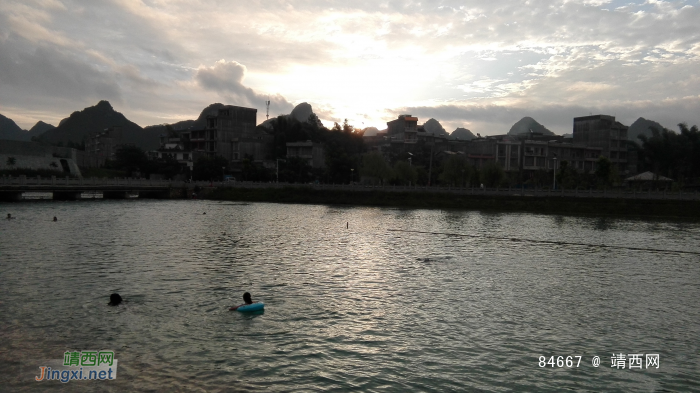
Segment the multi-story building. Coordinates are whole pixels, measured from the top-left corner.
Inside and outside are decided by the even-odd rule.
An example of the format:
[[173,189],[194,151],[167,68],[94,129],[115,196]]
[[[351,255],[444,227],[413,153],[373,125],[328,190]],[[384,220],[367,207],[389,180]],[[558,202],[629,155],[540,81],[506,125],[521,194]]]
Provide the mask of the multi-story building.
[[578,117],[573,119],[573,142],[585,145],[591,147],[601,148],[601,155],[608,158],[612,163],[618,167],[620,173],[626,173],[627,169],[627,133],[628,127],[616,121],[614,116],[602,115],[591,115],[593,116]]
[[234,167],[248,156],[255,162],[261,163],[267,159],[275,138],[265,132],[256,128],[257,109],[228,105],[219,109],[216,116],[207,116],[205,129],[199,130],[190,130],[184,133],[189,142],[193,152],[203,152],[212,157],[219,156],[226,158]]
[[417,126],[418,118],[410,115],[400,115],[398,119],[388,122],[387,125],[388,136],[390,139],[391,143],[416,143],[417,139],[418,125]]
[[[181,135],[168,134],[160,136],[161,145],[159,149],[154,151],[149,151],[148,154],[150,159],[163,159],[168,158],[177,160],[180,165],[185,166],[192,170],[196,158],[187,140]],[[189,132],[183,132],[183,134],[189,136]]]
[[287,152],[286,156],[287,158],[296,157],[306,160],[309,166],[315,169],[325,168],[325,157],[323,145],[319,143],[314,143],[310,141],[296,142],[292,142],[286,143]]
[[116,126],[96,132],[89,133],[85,143],[85,164],[89,167],[102,167],[107,160],[114,160],[116,156],[116,151],[122,143],[122,127]]
[[440,154],[447,152],[457,153],[461,152],[465,154],[469,163],[478,169],[489,163],[497,163],[506,171],[515,172],[520,171],[532,174],[536,171],[549,171],[560,166],[565,160],[572,168],[581,173],[592,173],[596,168],[596,163],[601,156],[609,158],[618,168],[622,174],[627,172],[627,145],[626,141],[627,127],[615,121],[615,117],[603,115],[574,118],[574,132],[572,137],[531,133],[520,135],[501,135],[480,137],[467,141],[454,140],[446,136],[426,133],[422,126],[417,125],[418,119],[409,115],[401,115],[398,119],[388,122],[387,134],[366,138],[367,145],[372,150],[380,151],[389,157],[428,148],[437,157],[446,158],[451,154]]
[[520,170],[520,165],[522,154],[521,141],[516,138],[506,136],[496,142],[495,156],[494,159],[505,171],[516,171]]
[[498,142],[503,136],[491,136],[483,138],[475,138],[468,142],[466,150],[468,162],[476,168],[480,168],[488,163],[495,162]]

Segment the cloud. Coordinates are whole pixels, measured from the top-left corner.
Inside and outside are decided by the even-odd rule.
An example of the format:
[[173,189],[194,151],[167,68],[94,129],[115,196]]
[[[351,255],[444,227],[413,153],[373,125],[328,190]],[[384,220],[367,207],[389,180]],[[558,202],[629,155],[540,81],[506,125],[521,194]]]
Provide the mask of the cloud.
[[270,108],[271,114],[289,114],[294,106],[282,96],[278,94],[268,96],[256,92],[251,88],[244,86],[243,83],[247,70],[245,66],[235,61],[228,62],[222,59],[218,61],[211,67],[201,66],[195,72],[194,78],[199,85],[205,89],[214,91],[226,99],[228,103],[241,106],[258,107],[269,99],[271,103]]
[[106,99],[118,102],[123,101],[123,95],[117,79],[111,74],[94,65],[85,62],[70,53],[48,45],[40,45],[33,47],[22,39],[0,40],[0,102],[19,102],[29,106],[38,102],[49,103],[55,100],[65,100],[76,97],[80,97],[84,100],[95,101]]
[[[274,92],[272,114],[289,112],[292,102],[310,102],[329,119],[343,119],[382,127],[388,115],[383,108],[434,108],[453,106],[463,108],[511,108],[520,114],[530,108],[580,108],[586,114],[594,107],[607,114],[625,106],[643,111],[655,102],[670,113],[687,119],[682,97],[694,97],[700,89],[700,3],[687,0],[651,1],[627,0],[532,0],[517,2],[503,0],[377,1],[304,0],[227,2],[225,6],[218,0],[167,1],[105,0],[88,2],[73,0],[0,0],[0,37],[3,67],[0,71],[0,105],[15,105],[18,112],[40,107],[63,116],[99,99],[121,100],[124,114],[144,125],[195,117],[204,106],[221,99],[263,110],[267,92]],[[500,127],[498,113],[478,111],[496,116],[491,123],[484,117],[482,135]],[[48,75],[32,78],[17,65]],[[221,58],[238,60],[220,63]],[[50,69],[52,62],[62,67]]]

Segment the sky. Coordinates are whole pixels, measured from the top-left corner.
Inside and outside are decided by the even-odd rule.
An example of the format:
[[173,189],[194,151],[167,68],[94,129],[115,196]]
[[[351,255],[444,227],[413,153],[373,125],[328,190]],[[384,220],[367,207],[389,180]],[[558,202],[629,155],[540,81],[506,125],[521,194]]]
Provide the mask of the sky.
[[388,1],[376,0],[265,0],[1,0],[0,5],[0,112],[26,129],[41,120],[55,125],[73,112],[106,100],[118,111],[142,127],[196,118],[205,106],[215,102],[258,108],[258,123],[265,120],[265,101],[270,97],[270,116],[289,113],[295,105],[307,101],[327,126],[347,118],[355,127],[386,128],[386,123],[403,113],[419,117],[420,124],[434,117],[449,131],[462,126],[482,135],[504,134],[519,119],[528,115],[558,134],[571,133],[573,117],[607,113],[628,126],[641,116],[675,130],[678,123],[700,124],[700,0],[686,1],[559,0]]

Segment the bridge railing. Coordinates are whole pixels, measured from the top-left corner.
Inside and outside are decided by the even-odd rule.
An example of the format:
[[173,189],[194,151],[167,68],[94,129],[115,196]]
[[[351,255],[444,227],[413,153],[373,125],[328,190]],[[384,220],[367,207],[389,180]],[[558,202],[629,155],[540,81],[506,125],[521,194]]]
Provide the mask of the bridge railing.
[[166,187],[181,186],[187,183],[181,181],[159,180],[154,180],[139,178],[82,178],[60,177],[54,176],[50,177],[2,176],[0,179],[0,185],[11,186],[117,186]]

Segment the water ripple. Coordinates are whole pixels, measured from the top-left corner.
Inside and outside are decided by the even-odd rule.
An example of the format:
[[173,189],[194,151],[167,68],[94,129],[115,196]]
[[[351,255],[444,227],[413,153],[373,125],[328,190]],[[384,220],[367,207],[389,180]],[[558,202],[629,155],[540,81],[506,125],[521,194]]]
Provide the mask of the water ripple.
[[[700,315],[700,265],[696,254],[659,252],[654,249],[699,253],[700,227],[697,223],[495,213],[192,201],[107,201],[81,202],[42,202],[4,205],[18,219],[0,222],[0,386],[13,391],[43,391],[46,387],[17,377],[21,364],[37,359],[60,359],[65,350],[114,349],[119,360],[119,379],[98,387],[106,391],[228,391],[360,390],[365,391],[636,391],[700,391],[699,355]],[[619,370],[609,367],[611,353],[660,353],[661,368],[650,370]],[[252,315],[229,312],[227,307],[240,303],[245,290],[266,304],[265,312]],[[580,368],[538,368],[538,357],[583,355]],[[110,292],[121,292],[127,303],[117,308],[105,306]],[[96,386],[73,382],[56,389],[92,391]],[[589,364],[594,354],[604,360],[598,369]]]

